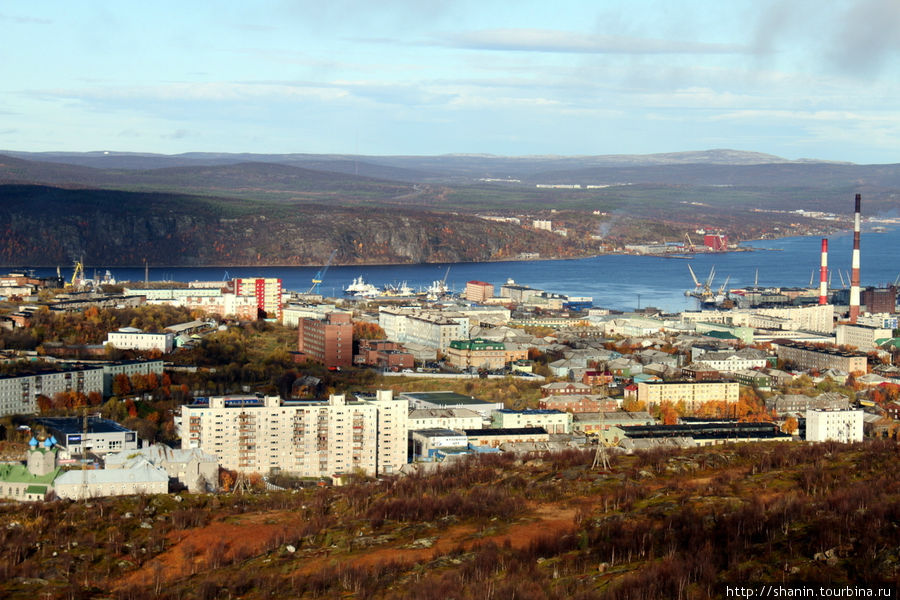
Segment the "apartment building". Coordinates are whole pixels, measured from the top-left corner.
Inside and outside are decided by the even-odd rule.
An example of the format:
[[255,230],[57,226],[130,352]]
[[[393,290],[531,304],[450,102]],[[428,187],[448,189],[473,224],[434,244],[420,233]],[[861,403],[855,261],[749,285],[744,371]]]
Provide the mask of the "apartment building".
[[73,392],[87,395],[93,392],[103,394],[103,368],[96,367],[65,368],[56,370],[16,375],[0,376],[0,416],[20,414],[34,414],[38,410],[36,398],[41,395],[50,398],[61,392]]
[[806,440],[817,442],[828,441],[847,442],[863,441],[863,410],[834,410],[808,409],[806,413]]
[[390,340],[406,344],[407,343],[419,344],[445,352],[449,349],[451,341],[469,339],[469,319],[466,315],[436,311],[423,311],[401,308],[382,308],[379,312],[379,325]]
[[333,395],[326,401],[298,402],[282,401],[277,397],[214,397],[182,407],[182,422],[188,433],[182,437],[182,448],[199,448],[216,456],[223,467],[240,471],[265,473],[280,471],[306,477],[326,477],[358,470],[371,476],[395,472],[406,462],[408,405],[404,400],[394,399],[391,391],[379,391],[372,400],[349,401],[342,395]]
[[473,280],[467,282],[464,295],[465,299],[474,302],[482,303],[494,296],[494,287],[492,284],[481,281]]
[[736,403],[739,398],[739,384],[735,382],[711,382],[707,381],[691,382],[680,381],[670,382],[655,381],[657,382],[638,382],[638,400],[649,405],[657,405],[667,401],[673,404],[683,402],[688,410],[692,410],[707,402],[717,402]]
[[814,369],[820,371],[826,371],[830,369],[834,369],[848,373],[860,372],[867,373],[867,355],[862,353],[842,351],[832,347],[825,347],[786,341],[780,341],[775,344],[778,358],[791,363],[802,369]]
[[350,313],[328,313],[324,319],[304,318],[299,321],[298,332],[298,350],[303,357],[322,364],[329,368],[351,367],[353,358],[352,352],[353,328]]
[[240,296],[252,296],[256,298],[258,311],[266,317],[280,319],[282,315],[282,280],[278,278],[238,278],[234,279],[234,293]]
[[876,327],[867,325],[845,323],[837,325],[835,332],[836,338],[835,343],[840,346],[845,345],[857,348],[864,351],[872,350],[877,347],[876,340],[881,340],[888,339],[893,337],[893,329],[884,327]]

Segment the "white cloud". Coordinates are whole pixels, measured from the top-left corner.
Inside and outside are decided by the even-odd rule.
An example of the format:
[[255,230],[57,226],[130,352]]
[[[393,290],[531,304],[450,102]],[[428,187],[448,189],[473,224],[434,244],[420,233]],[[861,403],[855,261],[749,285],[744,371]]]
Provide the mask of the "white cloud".
[[503,51],[596,54],[743,54],[752,52],[749,47],[737,44],[710,43],[582,33],[573,31],[522,28],[518,29],[494,29],[444,34],[435,39],[433,43],[468,49]]

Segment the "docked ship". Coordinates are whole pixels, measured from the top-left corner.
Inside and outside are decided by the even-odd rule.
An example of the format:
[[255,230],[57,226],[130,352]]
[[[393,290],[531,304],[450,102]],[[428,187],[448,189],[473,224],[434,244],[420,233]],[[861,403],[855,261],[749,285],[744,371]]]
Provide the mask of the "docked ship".
[[376,297],[381,294],[380,290],[375,286],[365,282],[362,276],[353,279],[352,283],[344,289],[344,294],[354,297]]

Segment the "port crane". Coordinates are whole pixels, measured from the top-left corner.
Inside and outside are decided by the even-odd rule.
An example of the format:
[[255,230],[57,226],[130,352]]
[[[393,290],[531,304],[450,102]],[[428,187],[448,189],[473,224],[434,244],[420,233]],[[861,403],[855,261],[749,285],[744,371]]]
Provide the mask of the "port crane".
[[319,286],[322,282],[338,250],[334,248],[326,263],[322,269],[316,273],[312,280],[312,285],[306,294],[310,294],[317,293]]

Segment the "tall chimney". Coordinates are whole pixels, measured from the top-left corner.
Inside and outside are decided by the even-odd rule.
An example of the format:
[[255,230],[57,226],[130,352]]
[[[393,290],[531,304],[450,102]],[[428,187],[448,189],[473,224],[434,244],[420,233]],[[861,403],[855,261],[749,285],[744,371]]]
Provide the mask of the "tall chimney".
[[824,305],[828,303],[828,270],[827,266],[828,244],[828,240],[823,237],[821,244],[821,255],[820,278],[820,282],[819,305]]
[[856,323],[860,312],[860,215],[861,195],[856,193],[855,200],[854,229],[854,243],[852,257],[852,266],[850,296],[850,311],[849,315],[851,323]]

